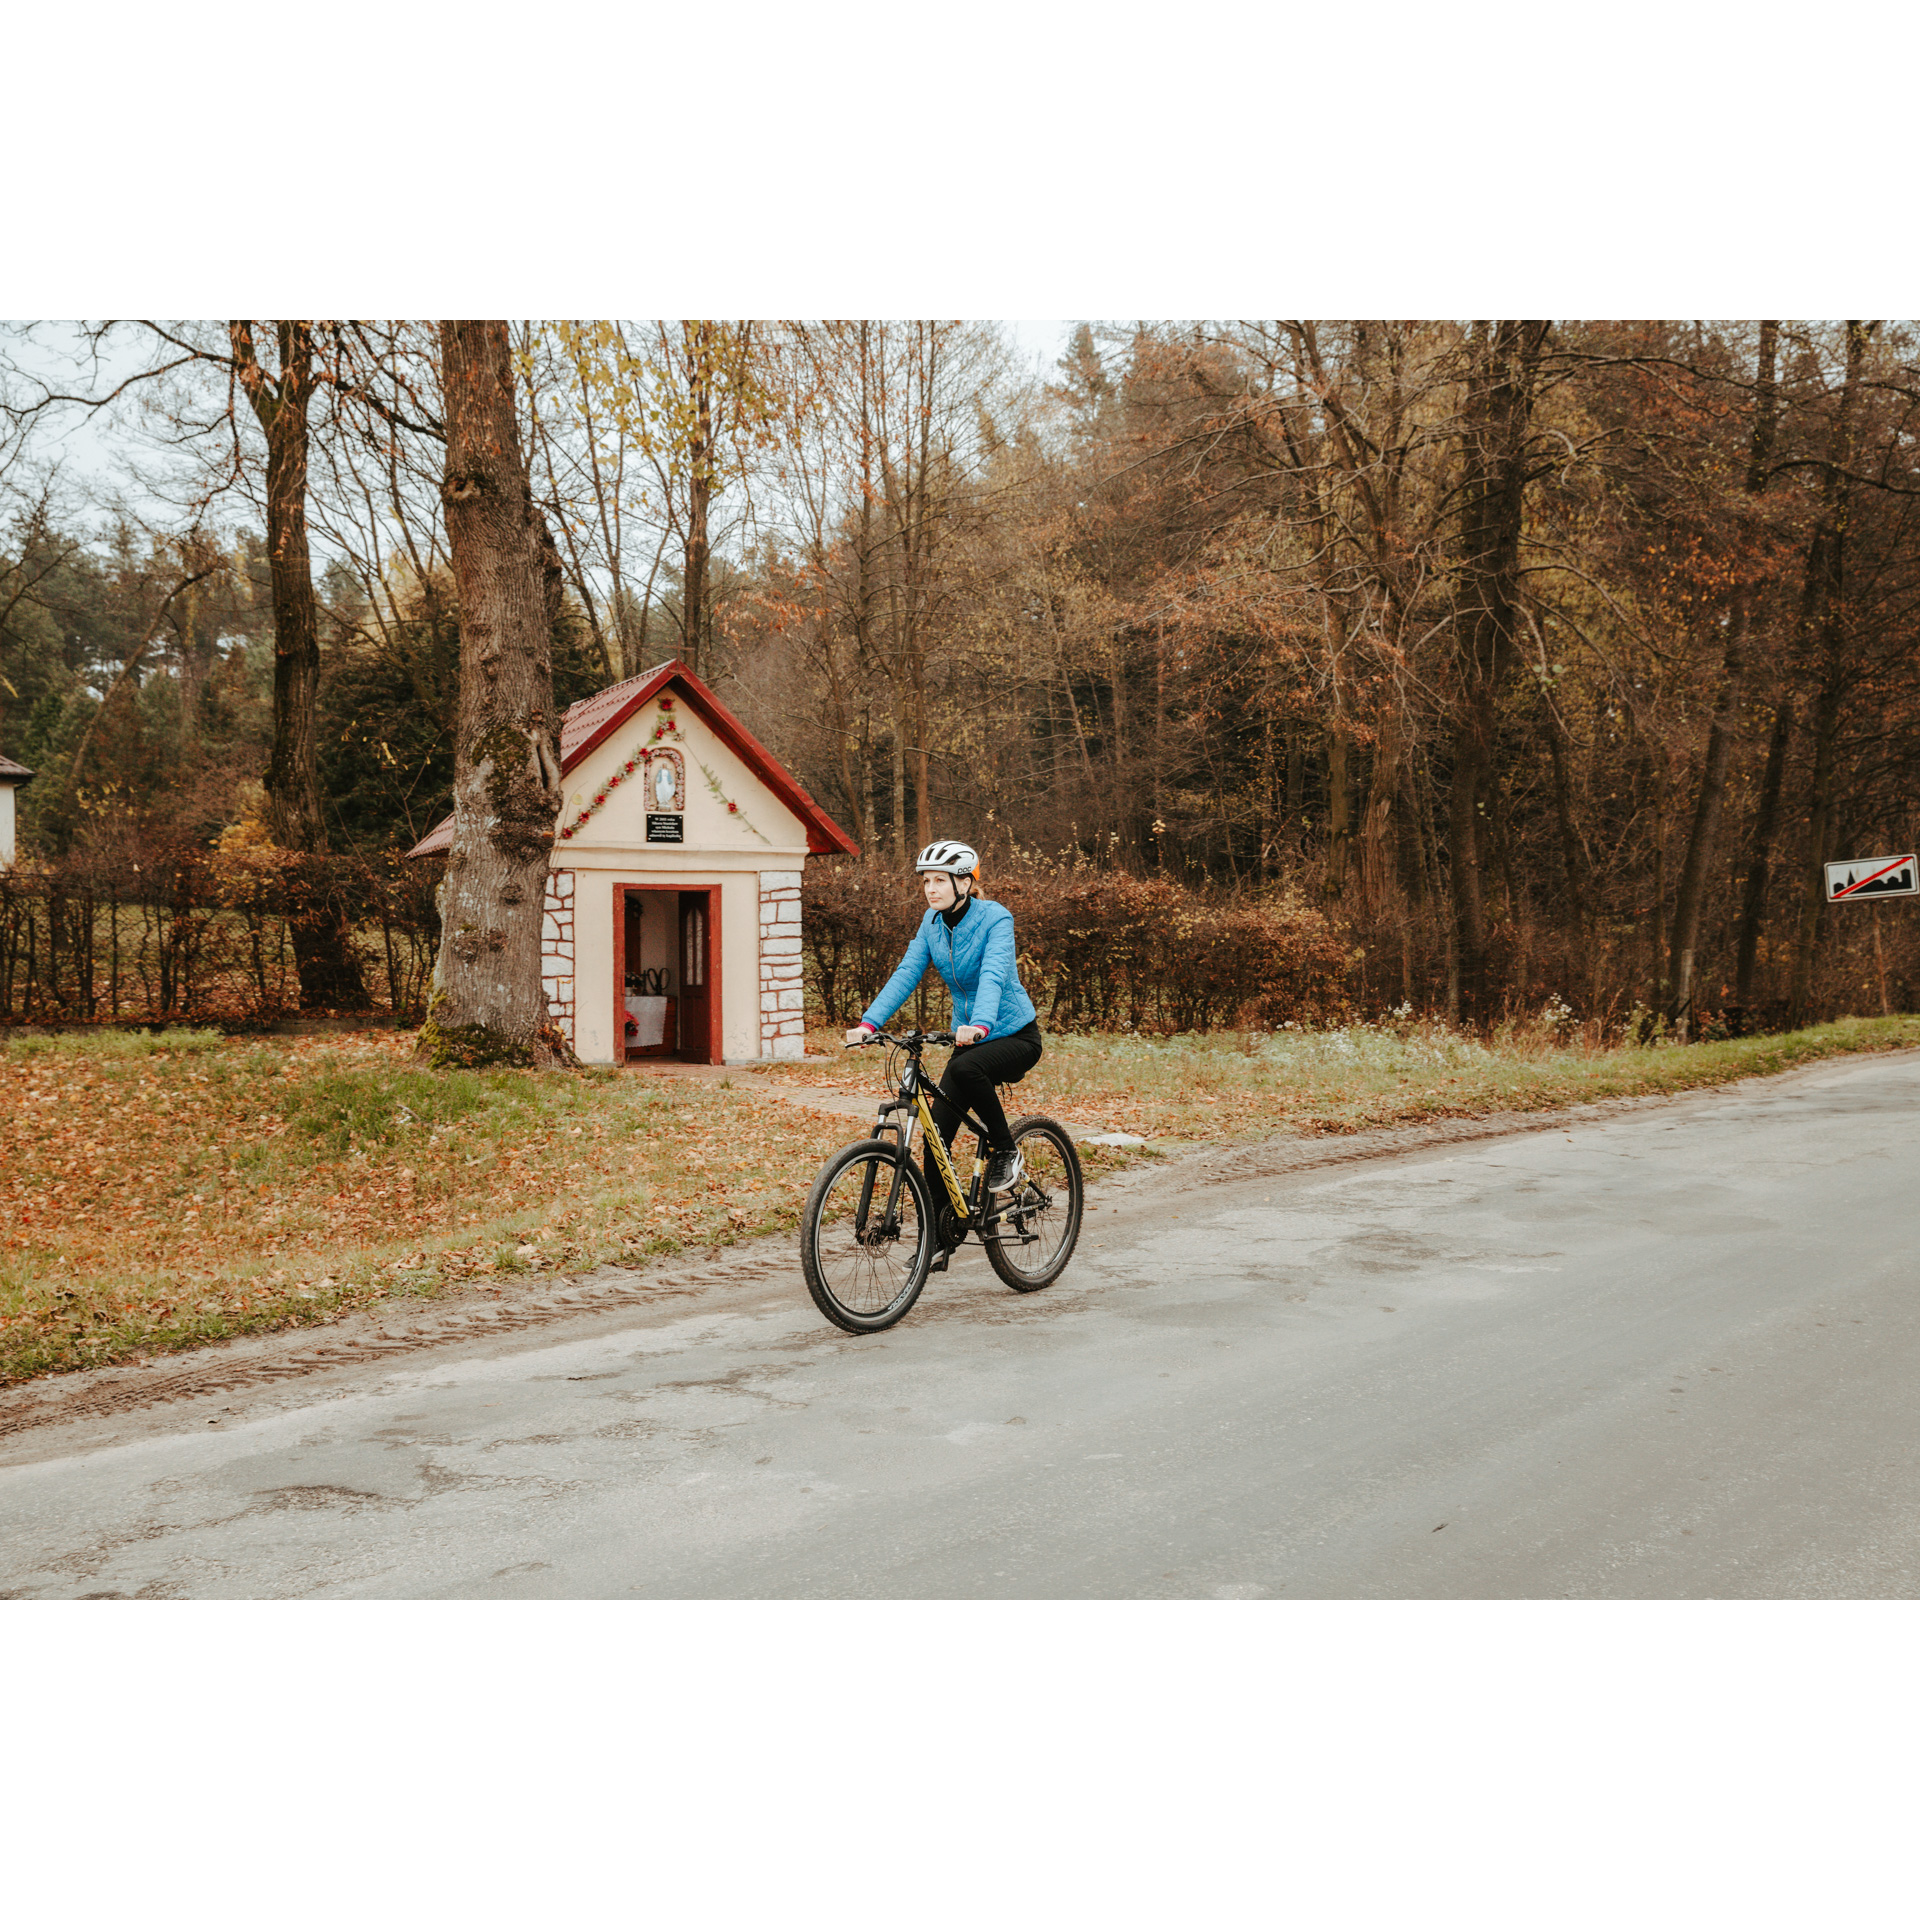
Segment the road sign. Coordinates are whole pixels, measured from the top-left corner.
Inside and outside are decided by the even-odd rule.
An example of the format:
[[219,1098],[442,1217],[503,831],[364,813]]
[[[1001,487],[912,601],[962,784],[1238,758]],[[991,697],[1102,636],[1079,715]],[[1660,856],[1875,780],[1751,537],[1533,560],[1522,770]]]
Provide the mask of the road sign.
[[1920,876],[1916,872],[1915,855],[1907,854],[1841,862],[1830,862],[1825,865],[1826,895],[1829,902],[1920,896]]

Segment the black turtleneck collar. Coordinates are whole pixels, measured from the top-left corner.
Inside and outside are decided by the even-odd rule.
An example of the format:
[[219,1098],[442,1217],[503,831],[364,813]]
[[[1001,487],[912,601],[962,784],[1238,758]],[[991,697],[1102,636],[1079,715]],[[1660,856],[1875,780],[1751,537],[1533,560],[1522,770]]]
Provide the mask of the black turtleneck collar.
[[939,910],[941,918],[950,931],[955,928],[968,909],[973,896],[969,894],[959,898],[954,905],[946,909]]

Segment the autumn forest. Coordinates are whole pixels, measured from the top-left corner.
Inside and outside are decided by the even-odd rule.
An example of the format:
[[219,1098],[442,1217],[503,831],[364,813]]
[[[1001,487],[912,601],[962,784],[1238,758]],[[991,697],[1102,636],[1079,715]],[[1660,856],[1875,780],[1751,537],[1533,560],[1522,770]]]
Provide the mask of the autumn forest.
[[[1471,1025],[1542,1013],[1677,1039],[1914,1007],[1920,946],[1905,900],[1829,904],[1822,863],[1915,851],[1919,812],[1920,376],[1914,328],[1899,321],[1246,321],[1083,323],[1038,370],[993,323],[659,321],[456,323],[277,321],[13,326],[0,351],[0,755],[21,765],[17,864],[0,878],[0,1017],[256,1021],[297,1011],[425,1014],[439,921],[431,883],[403,858],[463,777],[462,599],[476,594],[475,544],[521,537],[481,523],[458,448],[510,444],[534,509],[524,565],[539,605],[524,697],[553,709],[663,660],[682,659],[786,763],[862,849],[861,860],[809,863],[813,958],[894,939],[898,867],[935,834],[967,837],[1038,930],[1042,1018],[1094,1026],[1118,1018],[1071,955],[1129,926],[1136,968],[1176,977],[1198,928],[1261,926],[1293,970],[1152,1016],[1164,1026],[1417,1010]],[[474,412],[491,353],[510,422]]]

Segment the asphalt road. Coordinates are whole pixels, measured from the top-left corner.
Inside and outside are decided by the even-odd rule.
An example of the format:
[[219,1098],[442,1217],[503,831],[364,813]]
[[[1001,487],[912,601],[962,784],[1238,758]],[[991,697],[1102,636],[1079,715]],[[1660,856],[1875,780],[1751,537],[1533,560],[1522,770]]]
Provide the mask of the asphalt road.
[[1860,1059],[1542,1131],[1318,1171],[1224,1181],[1197,1162],[1099,1187],[1076,1262],[1048,1294],[1014,1297],[971,1250],[888,1335],[850,1339],[820,1321],[780,1251],[733,1287],[273,1389],[54,1431],[0,1447],[0,1592],[10,1596],[1880,1597],[1920,1594],[1920,1306],[1914,1236],[1920,1180],[1920,1055]]

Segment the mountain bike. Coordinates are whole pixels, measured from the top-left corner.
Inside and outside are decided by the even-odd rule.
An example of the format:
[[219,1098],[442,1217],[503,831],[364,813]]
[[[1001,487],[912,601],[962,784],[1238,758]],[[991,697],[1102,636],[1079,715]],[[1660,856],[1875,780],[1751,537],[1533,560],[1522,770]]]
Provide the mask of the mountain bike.
[[[1084,1185],[1078,1154],[1064,1126],[1043,1116],[1025,1116],[1011,1127],[1025,1167],[1012,1189],[1002,1194],[985,1191],[985,1142],[978,1128],[966,1123],[973,1140],[970,1181],[965,1188],[935,1124],[929,1100],[936,1090],[921,1064],[927,1047],[953,1045],[951,1031],[878,1034],[852,1045],[886,1045],[890,1081],[899,1060],[898,1090],[881,1105],[869,1137],[844,1149],[825,1162],[808,1195],[801,1224],[802,1265],[810,1295],[827,1320],[852,1333],[878,1332],[897,1324],[911,1309],[937,1263],[941,1269],[970,1233],[977,1235],[997,1276],[1016,1293],[1035,1293],[1052,1284],[1072,1256],[1082,1222]],[[916,1129],[925,1143],[944,1188],[944,1205],[938,1207],[912,1151]]]

